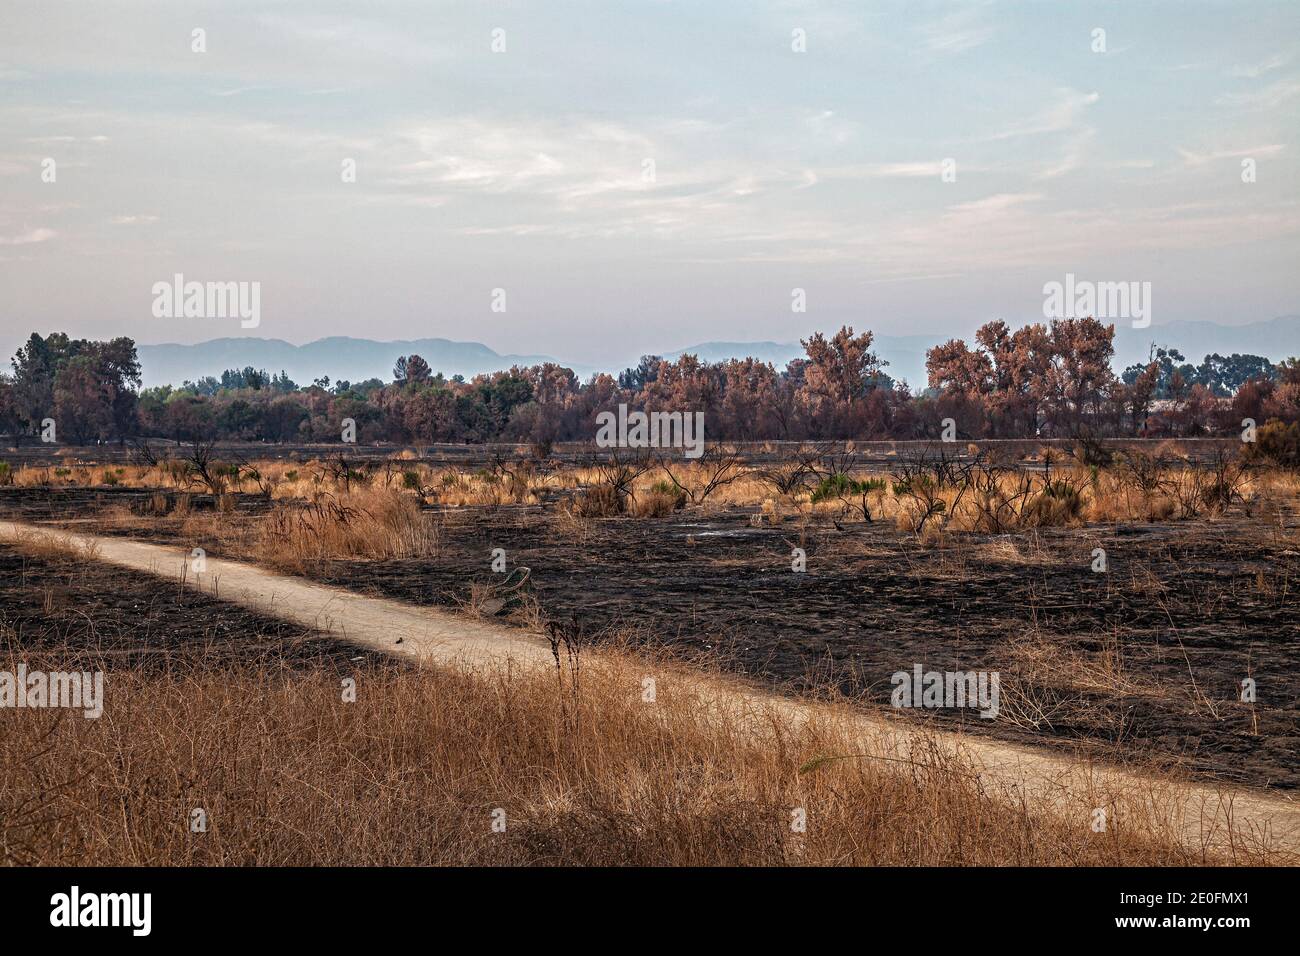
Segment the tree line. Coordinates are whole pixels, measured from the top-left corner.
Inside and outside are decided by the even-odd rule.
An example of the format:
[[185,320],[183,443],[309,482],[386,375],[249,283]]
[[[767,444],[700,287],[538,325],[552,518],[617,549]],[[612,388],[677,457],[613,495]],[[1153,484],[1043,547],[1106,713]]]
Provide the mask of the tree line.
[[551,362],[465,378],[435,372],[419,354],[399,357],[391,381],[332,382],[325,376],[306,386],[250,366],[174,386],[143,389],[135,344],[125,337],[103,342],[34,333],[13,358],[13,374],[0,374],[0,429],[16,442],[42,435],[43,424],[53,420],[59,441],[82,444],[139,438],[289,442],[339,441],[346,419],[355,423],[356,441],[408,443],[514,441],[541,444],[592,439],[598,413],[625,404],[634,409],[703,411],[710,440],[918,439],[955,433],[958,437],[1189,436],[1235,433],[1245,420],[1300,420],[1300,359],[1275,364],[1257,355],[1212,356],[1193,366],[1176,349],[1153,347],[1149,360],[1116,374],[1112,370],[1114,327],[1083,317],[1012,329],[1000,320],[981,326],[971,344],[954,338],[927,351],[927,387],[917,395],[887,374],[887,365],[872,351],[873,333],[846,326],[829,336],[817,332],[801,342],[805,353],[782,369],[750,357],[709,364],[690,354],[671,361],[652,355],[616,376],[601,373],[581,382],[572,370]]

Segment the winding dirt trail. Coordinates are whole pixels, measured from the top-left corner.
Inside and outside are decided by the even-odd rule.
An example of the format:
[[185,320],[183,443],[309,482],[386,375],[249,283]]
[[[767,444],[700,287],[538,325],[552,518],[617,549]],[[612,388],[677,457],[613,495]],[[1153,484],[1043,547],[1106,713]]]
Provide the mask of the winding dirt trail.
[[[176,581],[184,575],[193,586],[217,597],[361,645],[429,664],[458,667],[555,667],[549,643],[537,635],[494,623],[469,620],[438,609],[361,595],[227,559],[206,558],[206,572],[196,575],[185,568],[190,554],[175,548],[118,538],[71,533],[37,525],[0,521],[0,540],[50,534],[87,549],[101,561]],[[1039,811],[1074,815],[1123,800],[1125,806],[1143,805],[1173,821],[1189,847],[1221,850],[1244,836],[1300,861],[1300,801],[1266,793],[1166,780],[1023,746],[958,733],[917,728],[906,720],[836,708],[836,719],[847,719],[866,754],[908,754],[914,745],[930,739],[961,750],[971,759],[987,792]],[[776,718],[796,725],[831,712],[826,705],[796,700],[703,675],[692,677],[674,674],[663,679],[691,682],[688,690],[713,708],[759,722]]]

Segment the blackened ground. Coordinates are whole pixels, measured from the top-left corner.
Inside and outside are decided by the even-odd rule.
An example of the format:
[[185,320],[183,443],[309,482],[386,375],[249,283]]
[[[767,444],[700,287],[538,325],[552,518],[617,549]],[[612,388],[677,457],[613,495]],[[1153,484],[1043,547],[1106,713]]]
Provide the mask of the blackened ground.
[[[882,706],[890,705],[893,675],[921,664],[926,671],[999,671],[1002,677],[1002,718],[984,721],[971,711],[928,711],[922,716],[1016,739],[1090,745],[1110,752],[1113,744],[1228,780],[1290,788],[1300,786],[1300,712],[1295,675],[1300,674],[1300,555],[1245,520],[1043,533],[1037,536],[960,538],[949,549],[922,550],[908,537],[883,526],[842,532],[822,526],[803,537],[792,526],[753,528],[744,514],[697,519],[601,521],[586,537],[560,531],[544,516],[474,513],[447,523],[442,554],[430,561],[330,562],[313,575],[328,583],[421,603],[457,606],[468,601],[470,582],[500,583],[489,567],[492,548],[504,548],[510,568],[525,566],[544,617],[577,622],[594,638],[619,632],[723,662],[741,671],[800,688],[830,686]],[[790,569],[795,545],[807,551],[807,572]],[[1255,705],[1240,700],[1243,678],[1255,680]],[[1108,572],[1092,571],[1094,547],[1107,552]]]
[[[9,486],[0,488],[0,513],[13,520],[65,522],[91,518],[116,505],[136,513],[148,513],[154,509],[154,499],[159,497],[165,511],[173,510],[178,499],[184,498],[189,511],[200,513],[214,513],[218,508],[214,495],[173,490],[102,486],[93,488],[67,485],[33,488]],[[273,504],[262,496],[241,494],[228,496],[234,507],[234,518],[260,515],[270,510]]]
[[237,660],[245,663],[260,658],[269,664],[316,669],[322,666],[353,673],[361,662],[391,666],[388,657],[313,634],[303,628],[161,581],[157,577],[71,557],[32,557],[0,544],[0,655],[64,655],[101,661],[105,667],[218,666]]

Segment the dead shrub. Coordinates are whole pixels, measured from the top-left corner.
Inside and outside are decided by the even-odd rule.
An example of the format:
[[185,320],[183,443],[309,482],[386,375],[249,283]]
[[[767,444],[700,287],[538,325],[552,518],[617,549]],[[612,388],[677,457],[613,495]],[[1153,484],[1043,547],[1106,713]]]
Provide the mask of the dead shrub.
[[684,507],[686,500],[686,496],[675,489],[662,487],[658,485],[642,495],[636,501],[634,507],[634,514],[639,517],[657,518],[666,516]]
[[625,501],[614,488],[608,485],[595,485],[579,491],[574,500],[574,513],[580,517],[595,518],[611,517],[623,514],[625,510]]
[[1026,511],[1024,524],[1035,527],[1067,526],[1078,523],[1083,509],[1083,499],[1081,490],[1077,483],[1067,479],[1059,478],[1045,483],[1042,489],[1031,501]]
[[1246,444],[1246,458],[1251,463],[1261,463],[1289,469],[1300,469],[1300,421],[1286,425],[1278,420],[1271,420],[1256,429],[1255,442]]

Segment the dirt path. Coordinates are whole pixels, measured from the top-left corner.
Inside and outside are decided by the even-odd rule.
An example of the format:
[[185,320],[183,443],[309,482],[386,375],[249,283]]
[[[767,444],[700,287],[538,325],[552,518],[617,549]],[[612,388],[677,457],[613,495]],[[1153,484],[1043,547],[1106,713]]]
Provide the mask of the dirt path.
[[[68,533],[28,524],[0,521],[0,539],[51,534],[93,551],[98,560],[178,581],[183,578],[216,597],[378,650],[444,666],[495,667],[508,660],[515,666],[553,668],[550,645],[540,637],[494,623],[473,621],[440,610],[356,594],[232,561],[207,557],[205,572],[196,575],[186,567],[191,555],[178,549],[116,538]],[[1071,759],[1026,747],[956,733],[918,729],[907,722],[858,711],[849,718],[866,754],[907,754],[924,736],[961,749],[974,761],[986,790],[1036,809],[1074,815],[1121,800],[1126,807],[1142,804],[1174,820],[1188,846],[1220,849],[1243,834],[1300,858],[1300,803],[1270,794],[1160,780],[1120,769]],[[700,675],[688,689],[714,708],[761,721],[772,717],[799,724],[826,710],[823,705],[801,702]]]

